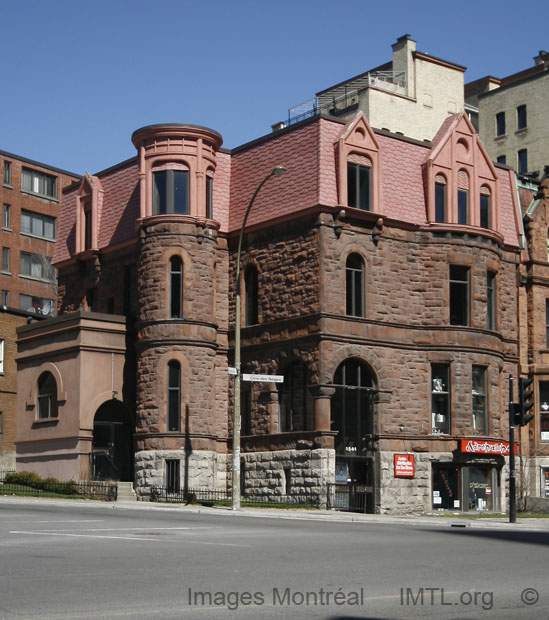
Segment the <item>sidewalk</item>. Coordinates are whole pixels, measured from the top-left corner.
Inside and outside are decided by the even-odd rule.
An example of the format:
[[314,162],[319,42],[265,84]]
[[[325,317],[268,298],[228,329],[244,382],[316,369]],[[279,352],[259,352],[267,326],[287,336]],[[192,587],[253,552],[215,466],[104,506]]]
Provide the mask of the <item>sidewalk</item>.
[[503,529],[521,531],[538,531],[549,532],[549,518],[517,518],[517,523],[510,524],[507,517],[468,518],[458,515],[446,516],[432,515],[377,515],[321,510],[304,510],[244,508],[237,512],[225,507],[207,507],[195,505],[172,504],[148,502],[106,502],[87,500],[63,500],[43,498],[0,496],[0,511],[3,503],[22,504],[57,505],[67,507],[85,507],[90,509],[109,508],[116,510],[178,511],[185,513],[212,515],[224,515],[228,517],[252,518],[287,519],[331,522],[392,524],[406,526],[412,525],[426,527],[450,527],[478,529]]

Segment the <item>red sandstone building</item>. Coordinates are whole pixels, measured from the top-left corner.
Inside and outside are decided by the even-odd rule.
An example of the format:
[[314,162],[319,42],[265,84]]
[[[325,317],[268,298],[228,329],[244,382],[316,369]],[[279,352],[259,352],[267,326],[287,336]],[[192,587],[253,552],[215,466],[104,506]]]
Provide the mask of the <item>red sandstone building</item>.
[[517,376],[519,351],[517,275],[520,263],[522,223],[513,171],[492,164],[466,115],[448,116],[431,143],[373,129],[361,112],[346,121],[321,114],[231,151],[223,150],[218,132],[190,125],[156,125],[137,130],[132,137],[138,157],[84,179],[63,193],[54,262],[59,274],[58,317],[19,329],[17,467],[61,478],[113,477],[133,481],[140,496],[147,497],[153,485],[226,489],[230,480],[233,352],[236,242],[246,206],[259,183],[278,164],[286,167],[285,175],[267,183],[255,202],[247,225],[243,254],[242,372],[284,375],[283,384],[243,383],[242,452],[245,494],[263,496],[297,493],[325,497],[328,485],[357,483],[366,490],[368,511],[405,512],[442,508],[472,510],[505,508],[508,374]]

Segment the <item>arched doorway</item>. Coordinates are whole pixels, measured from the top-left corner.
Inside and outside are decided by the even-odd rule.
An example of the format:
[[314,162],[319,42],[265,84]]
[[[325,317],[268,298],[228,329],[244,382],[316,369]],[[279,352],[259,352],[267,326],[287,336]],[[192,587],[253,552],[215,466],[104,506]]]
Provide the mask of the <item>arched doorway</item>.
[[101,405],[95,414],[93,434],[92,453],[92,474],[94,479],[104,479],[124,481],[133,481],[132,425],[131,417],[122,403],[116,400],[110,400]]
[[349,509],[367,512],[375,512],[374,493],[375,489],[374,428],[375,398],[377,391],[375,376],[369,367],[356,359],[348,359],[339,366],[334,376],[334,385],[336,389],[331,401],[331,429],[338,432],[335,438],[336,464],[336,485],[348,485]]

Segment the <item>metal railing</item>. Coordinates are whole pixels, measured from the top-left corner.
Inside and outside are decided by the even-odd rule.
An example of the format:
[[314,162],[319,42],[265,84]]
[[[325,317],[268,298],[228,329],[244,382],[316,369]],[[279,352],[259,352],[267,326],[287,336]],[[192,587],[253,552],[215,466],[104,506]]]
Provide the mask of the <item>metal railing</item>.
[[369,513],[374,512],[374,495],[372,486],[361,484],[331,484],[327,484],[327,508],[342,511]]
[[105,501],[116,501],[118,489],[116,483],[108,482],[76,481],[71,480],[66,482],[49,480],[39,480],[27,483],[5,480],[7,474],[13,474],[13,471],[0,471],[0,495],[31,497],[65,498],[80,499],[93,499]]
[[[158,486],[151,487],[150,501],[195,504],[216,506],[232,505],[232,492],[228,490],[217,490],[194,488],[176,490]],[[254,495],[246,494],[241,496],[241,506],[245,507],[282,508],[320,508],[323,502],[319,495],[274,495],[268,494]]]
[[359,91],[370,86],[389,92],[405,95],[407,84],[406,71],[379,71],[368,73],[321,93],[317,96],[293,107],[288,110],[288,118],[285,124],[289,126],[321,113],[339,114],[343,112],[349,108],[358,105]]

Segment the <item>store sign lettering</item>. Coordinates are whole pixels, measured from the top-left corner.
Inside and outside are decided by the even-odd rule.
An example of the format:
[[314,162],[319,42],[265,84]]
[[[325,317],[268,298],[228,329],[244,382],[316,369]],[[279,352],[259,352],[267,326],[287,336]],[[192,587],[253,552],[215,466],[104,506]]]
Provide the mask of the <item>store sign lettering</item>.
[[394,454],[394,473],[395,477],[413,478],[415,474],[415,466],[414,455],[406,454]]
[[[509,443],[504,441],[478,440],[471,440],[461,439],[461,452],[476,454],[486,454],[508,456],[510,451],[510,447]],[[516,452],[516,445],[515,450]]]

